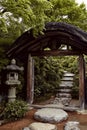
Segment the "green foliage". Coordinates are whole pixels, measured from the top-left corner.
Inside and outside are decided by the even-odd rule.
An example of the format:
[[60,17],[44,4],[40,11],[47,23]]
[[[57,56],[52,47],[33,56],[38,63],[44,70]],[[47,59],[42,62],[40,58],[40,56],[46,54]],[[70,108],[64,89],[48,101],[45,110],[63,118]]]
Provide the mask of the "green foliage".
[[[32,28],[33,29],[33,33],[35,36],[39,33],[43,33],[42,30],[44,29],[45,23],[52,21],[58,22],[60,21],[69,23],[77,26],[86,31],[87,31],[87,11],[86,7],[83,3],[79,5],[77,4],[75,0],[0,0],[0,72],[4,65],[8,64],[8,60],[6,57],[5,53],[16,38],[20,36],[23,32]],[[51,57],[38,60],[40,59],[35,59],[35,96],[43,95],[47,92],[51,92],[55,93],[56,89],[57,88],[58,88],[60,80],[61,79],[63,70],[66,70],[75,73],[77,76],[78,72],[77,57],[62,57],[54,58]],[[76,83],[76,86],[78,86],[78,83]],[[55,87],[55,92],[54,90]]]
[[61,78],[63,73],[63,69],[61,65],[60,63],[59,65],[59,59],[51,57],[43,57],[45,58],[42,58],[38,59],[40,58],[35,58],[35,97],[44,96],[48,93],[56,94],[57,92],[56,90],[58,89],[60,81]]
[[[45,11],[51,10],[50,9],[52,6],[51,2],[50,2],[46,0],[20,0],[16,1],[10,0],[11,1],[7,0],[2,0],[0,3],[2,7],[2,9],[1,14],[3,19],[4,15],[8,16],[3,20],[4,22],[3,21],[4,25],[3,23],[4,28],[6,28],[7,31],[9,26],[7,23],[7,19],[11,24],[15,22],[16,23],[12,26],[14,27],[14,25],[17,30],[21,30],[20,29],[24,31],[30,29],[30,28],[34,28],[34,33],[38,33],[36,32],[40,31],[38,32],[42,31],[43,27],[44,29],[44,24],[47,18],[47,14],[46,16]],[[9,13],[10,11],[10,15],[6,15],[8,11]],[[5,29],[2,29],[3,32]]]
[[72,94],[72,98],[75,99],[79,99],[79,87],[78,86],[74,86],[72,89],[72,93],[70,94]]
[[78,98],[79,92],[79,78],[78,74],[79,76],[78,63],[78,57],[76,56],[60,56],[56,57],[45,57],[38,59],[40,58],[35,58],[35,99],[38,99],[40,97],[44,97],[46,96],[47,98],[47,94],[51,96],[52,95],[56,95],[57,91],[58,93],[58,89],[60,82],[61,78],[62,80],[63,73],[66,69],[66,71],[76,74],[74,76],[74,82],[72,90],[72,97],[74,98]]
[[87,12],[85,4],[82,3],[81,5],[78,5],[75,0],[50,0],[50,2],[51,2],[53,6],[51,10],[47,12],[47,13],[49,20],[50,21],[54,21],[58,22],[60,21],[69,23],[77,26],[78,27],[79,27],[84,30],[87,30],[87,24],[86,20],[87,22],[86,16],[87,18]]
[[[34,30],[34,34],[37,34],[38,32],[42,32],[43,29],[46,22],[53,21],[61,21],[73,24],[85,30],[87,30],[87,12],[85,4],[78,5],[75,0],[39,0],[9,0],[1,0],[0,3],[1,6],[0,11],[0,16],[1,14],[0,21],[0,30],[2,33],[9,34],[9,31],[14,30],[13,33],[16,37],[18,36],[26,30],[33,28]],[[10,35],[12,35],[11,32]],[[16,32],[18,33],[15,33]]]
[[17,120],[23,117],[27,111],[27,104],[23,101],[19,100],[15,100],[17,101],[11,102],[6,104],[6,106],[3,111],[1,115],[3,119],[6,119],[12,121]]
[[76,56],[64,56],[62,57],[61,55],[60,60],[61,65],[64,69],[65,70],[66,70],[75,74],[79,73],[78,72],[78,57]]
[[0,102],[0,119],[2,119],[2,115],[4,108],[5,110],[5,105],[6,103],[7,102],[4,101]]

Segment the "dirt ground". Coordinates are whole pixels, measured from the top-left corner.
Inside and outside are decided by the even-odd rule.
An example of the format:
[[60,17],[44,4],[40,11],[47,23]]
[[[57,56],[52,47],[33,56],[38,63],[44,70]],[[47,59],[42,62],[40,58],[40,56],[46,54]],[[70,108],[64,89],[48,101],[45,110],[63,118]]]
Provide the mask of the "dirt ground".
[[[26,116],[22,119],[21,120],[8,123],[1,126],[0,125],[0,130],[23,130],[21,129],[27,126],[33,122],[36,122],[36,120],[34,120],[33,116],[36,110],[37,109],[33,109],[31,110],[28,112],[27,112]],[[63,128],[66,122],[69,121],[79,121],[80,123],[79,127],[80,127],[81,130],[87,130],[87,113],[86,115],[78,114],[75,112],[68,112],[69,116],[69,118],[67,120],[60,123],[56,124],[58,128],[58,130],[63,130]]]
[[[22,119],[21,120],[8,123],[1,126],[0,125],[0,130],[23,130],[21,129],[30,125],[28,124],[31,124],[33,122],[37,122],[34,118],[33,116],[36,111],[36,109],[33,109],[29,110],[26,114],[26,116]],[[87,130],[87,114],[79,114],[76,112],[68,112],[69,117],[68,118],[67,120],[60,123],[58,123],[56,124],[58,128],[58,130],[63,130],[64,126],[67,121],[77,121],[81,124],[79,126],[80,130]]]

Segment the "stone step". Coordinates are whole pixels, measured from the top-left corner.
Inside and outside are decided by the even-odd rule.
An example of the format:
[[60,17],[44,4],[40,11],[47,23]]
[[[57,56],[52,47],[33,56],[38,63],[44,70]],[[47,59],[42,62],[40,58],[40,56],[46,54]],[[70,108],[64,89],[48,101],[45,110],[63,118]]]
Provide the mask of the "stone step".
[[34,118],[38,121],[44,122],[55,123],[61,122],[67,119],[68,117],[68,113],[61,109],[49,108],[43,108],[38,110],[37,110],[34,115]]
[[53,108],[58,109],[62,109],[66,111],[79,111],[80,109],[80,107],[70,106],[63,106],[62,104],[62,106],[59,104],[60,105],[56,104],[51,104],[43,105],[31,104],[32,105],[28,104],[29,108],[32,107],[36,109],[47,108]]
[[29,125],[29,130],[57,130],[57,129],[56,125],[51,124],[49,123],[45,123],[35,122]]

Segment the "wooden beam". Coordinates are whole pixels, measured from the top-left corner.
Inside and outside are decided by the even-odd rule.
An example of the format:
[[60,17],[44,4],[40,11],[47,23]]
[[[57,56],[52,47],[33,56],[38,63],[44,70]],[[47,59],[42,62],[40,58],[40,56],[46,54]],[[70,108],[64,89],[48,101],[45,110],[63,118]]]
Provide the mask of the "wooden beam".
[[33,60],[30,54],[28,56],[27,71],[27,99],[28,103],[31,103],[29,104],[33,103],[34,89],[34,78],[33,80],[34,75],[33,64]]
[[47,51],[37,51],[31,52],[29,53],[33,56],[61,56],[74,55],[78,55],[82,53],[78,51],[66,50],[47,50],[49,51],[45,50]]
[[81,111],[82,110],[86,109],[85,108],[85,68],[84,59],[83,55],[79,55],[79,99]]

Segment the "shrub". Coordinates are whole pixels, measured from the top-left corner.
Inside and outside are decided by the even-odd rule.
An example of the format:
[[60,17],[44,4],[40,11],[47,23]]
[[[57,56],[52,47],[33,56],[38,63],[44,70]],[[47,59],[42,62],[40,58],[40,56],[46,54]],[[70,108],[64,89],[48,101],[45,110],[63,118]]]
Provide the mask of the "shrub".
[[4,109],[2,114],[2,118],[5,119],[12,121],[18,120],[19,119],[23,117],[27,111],[28,109],[27,110],[27,106],[26,102],[19,100],[14,100],[16,101],[7,103],[5,109]]
[[62,77],[63,73],[63,69],[60,64],[59,62],[60,60],[55,57],[54,58],[50,56],[51,57],[46,57],[36,58],[36,56],[34,60],[35,66],[34,65],[35,69],[34,67],[35,79],[35,84],[34,82],[35,88],[34,92],[35,96],[34,94],[35,98],[36,101],[38,97],[38,100],[42,95],[43,97],[46,96],[46,95],[51,93],[52,95],[56,95],[57,91],[55,90],[58,89],[60,81],[60,80]]

